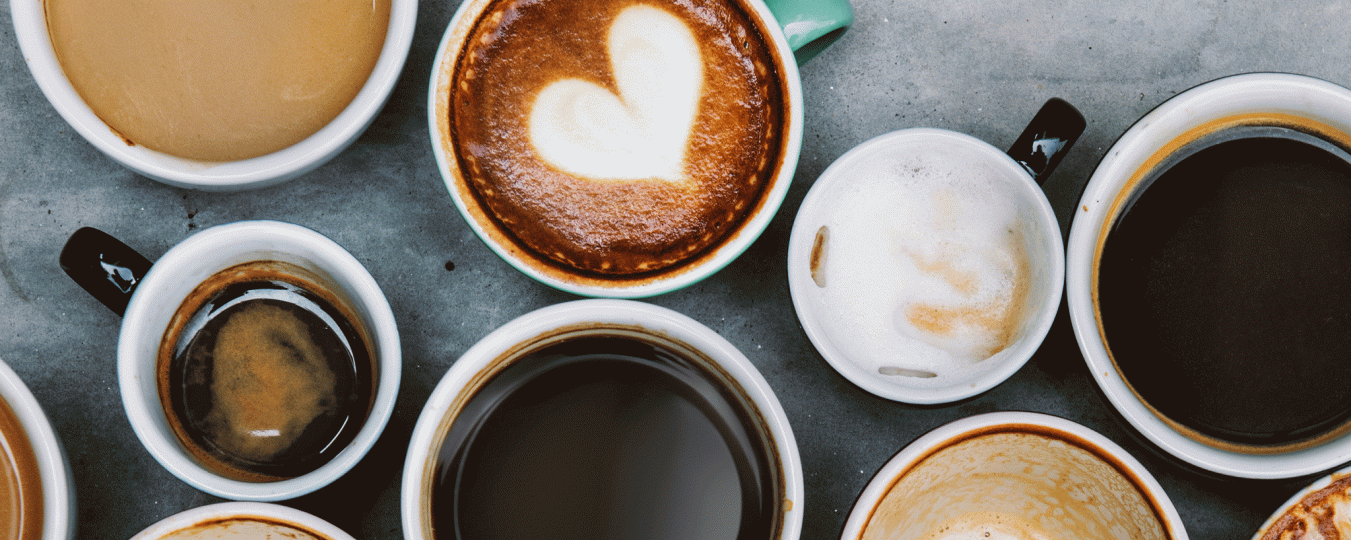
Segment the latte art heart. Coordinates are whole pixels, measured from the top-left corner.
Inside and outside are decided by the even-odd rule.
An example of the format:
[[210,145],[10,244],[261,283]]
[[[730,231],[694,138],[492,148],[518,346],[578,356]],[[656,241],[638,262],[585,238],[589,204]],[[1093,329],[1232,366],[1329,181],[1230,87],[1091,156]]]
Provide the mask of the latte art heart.
[[636,180],[649,179],[685,183],[685,155],[703,87],[703,68],[698,44],[687,25],[666,11],[641,4],[621,11],[612,24],[607,37],[607,49],[618,95],[594,82],[578,79],[565,79],[552,82],[539,92],[529,114],[530,143],[546,162],[574,176],[595,180]]

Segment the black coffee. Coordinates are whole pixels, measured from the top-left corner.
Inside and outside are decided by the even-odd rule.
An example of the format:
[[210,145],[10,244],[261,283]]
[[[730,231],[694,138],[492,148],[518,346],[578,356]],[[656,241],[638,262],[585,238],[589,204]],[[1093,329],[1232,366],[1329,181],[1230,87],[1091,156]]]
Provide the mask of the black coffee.
[[431,502],[435,537],[442,539],[481,540],[560,538],[602,539],[768,539],[778,533],[778,471],[742,406],[694,363],[663,349],[628,339],[601,336],[554,345],[515,362],[486,383],[456,419],[440,452]]
[[1289,129],[1264,127],[1230,129],[1181,150],[1173,164],[1164,164],[1136,190],[1138,198],[1125,207],[1107,237],[1100,262],[1098,292],[1105,339],[1117,365],[1140,396],[1165,416],[1208,436],[1240,444],[1275,445],[1300,442],[1346,423],[1351,412],[1351,296],[1351,155],[1324,140]]
[[195,310],[178,335],[162,381],[176,433],[200,461],[221,473],[241,480],[260,481],[293,477],[308,473],[328,462],[350,442],[363,425],[373,399],[371,358],[364,338],[347,316],[323,295],[286,280],[275,279],[240,271],[240,280],[229,279]]

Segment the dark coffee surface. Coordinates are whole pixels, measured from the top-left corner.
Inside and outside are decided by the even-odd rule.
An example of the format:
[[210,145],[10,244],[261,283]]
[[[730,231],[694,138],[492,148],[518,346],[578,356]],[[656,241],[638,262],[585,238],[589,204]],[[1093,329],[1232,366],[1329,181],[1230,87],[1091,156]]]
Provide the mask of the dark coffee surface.
[[1351,415],[1351,291],[1351,164],[1331,151],[1300,140],[1308,136],[1277,129],[1259,137],[1243,137],[1203,148],[1160,174],[1118,218],[1103,247],[1098,288],[1103,328],[1114,360],[1135,390],[1162,414],[1201,433],[1231,442],[1262,445],[1297,442],[1338,427]]
[[770,459],[741,411],[690,362],[651,346],[619,338],[588,338],[553,346],[518,361],[495,376],[466,406],[442,446],[431,500],[436,538],[465,540],[563,538],[610,539],[769,539],[777,528],[776,477]]
[[686,23],[701,51],[704,79],[685,154],[683,184],[653,179],[600,180],[577,178],[543,159],[530,142],[530,117],[534,97],[551,82],[579,78],[619,94],[606,45],[607,33],[619,12],[638,3],[631,0],[504,0],[491,5],[478,23],[459,61],[450,113],[461,170],[474,179],[475,196],[511,240],[549,263],[596,277],[652,273],[672,268],[721,243],[760,205],[768,183],[782,166],[786,91],[766,37],[736,0],[662,3],[659,7]]
[[169,410],[180,438],[202,462],[226,476],[251,481],[295,477],[311,471],[328,462],[352,440],[363,424],[373,398],[371,364],[368,349],[360,333],[329,300],[291,283],[271,280],[252,280],[228,284],[201,306],[180,335],[167,375]]

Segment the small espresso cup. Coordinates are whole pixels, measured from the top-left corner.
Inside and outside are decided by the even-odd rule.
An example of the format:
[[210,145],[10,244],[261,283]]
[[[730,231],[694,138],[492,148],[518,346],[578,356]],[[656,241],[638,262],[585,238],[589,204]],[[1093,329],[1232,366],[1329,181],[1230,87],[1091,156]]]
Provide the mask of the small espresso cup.
[[1076,338],[1094,378],[1116,410],[1149,440],[1180,460],[1215,473],[1248,478],[1290,478],[1321,472],[1351,460],[1351,398],[1343,382],[1349,375],[1341,336],[1351,335],[1351,295],[1342,276],[1351,259],[1342,232],[1351,226],[1351,91],[1319,79],[1289,74],[1257,73],[1226,77],[1194,87],[1164,102],[1139,120],[1108,150],[1087,184],[1074,216],[1067,249],[1067,298]]
[[1007,379],[1031,358],[1049,330],[1057,312],[1063,288],[1063,247],[1057,219],[1039,186],[1085,128],[1083,117],[1066,102],[1053,98],[1040,111],[1007,153],[964,133],[916,127],[879,136],[850,150],[825,169],[805,198],[793,224],[788,251],[789,286],[796,312],[807,335],[826,361],[851,382],[881,397],[914,404],[945,403],[979,394]]
[[940,427],[912,442],[885,464],[863,491],[845,524],[841,540],[915,540],[933,538],[1073,538],[1087,540],[1184,540],[1188,537],[1177,511],[1160,485],[1136,459],[1106,437],[1077,423],[1044,414],[1024,412],[1001,412],[972,416]]
[[547,307],[519,317],[483,338],[460,357],[433,391],[414,429],[403,473],[401,512],[405,538],[416,540],[541,538],[580,538],[797,539],[803,522],[803,479],[797,449],[786,416],[769,386],[750,361],[722,337],[694,320],[664,308],[626,300],[580,300]]
[[[158,151],[117,128],[129,129],[127,117],[150,133],[160,132],[159,127],[176,123],[179,130],[187,129],[183,118],[144,119],[136,110],[164,107],[163,100],[139,96],[103,96],[95,99],[82,94],[59,59],[53,28],[58,23],[53,11],[88,4],[41,0],[9,0],[15,35],[28,67],[45,97],[68,124],[94,147],[132,171],[158,181],[179,187],[218,191],[252,189],[277,184],[316,169],[343,151],[365,131],[383,106],[399,78],[411,46],[416,20],[417,0],[391,0],[383,40],[369,72],[345,106],[315,113],[313,123],[334,110],[336,115],[307,136],[301,131],[289,133],[285,140],[303,136],[299,141],[257,157],[187,157],[168,153],[161,141]],[[227,86],[235,81],[218,81],[219,69],[195,72],[189,67],[180,72],[166,70],[164,86],[200,84],[204,86]],[[330,91],[302,81],[293,81],[291,86],[262,93],[257,87],[238,89],[242,95],[276,94],[278,100],[309,98]],[[279,41],[292,43],[300,50],[311,46],[311,56],[292,55],[286,61],[303,61],[314,56],[322,58],[332,49],[313,42],[312,33],[298,29],[280,36]],[[147,28],[159,24],[166,33],[175,31],[171,23],[203,19],[197,14],[172,13],[176,2],[163,2],[161,16],[145,23]],[[233,12],[210,18],[210,24],[227,26],[226,15],[233,16],[231,28],[246,32],[269,24]],[[143,42],[159,45],[153,38],[118,42],[130,51]],[[258,125],[286,124],[287,118],[256,118]],[[339,32],[346,27],[331,21],[309,23]],[[121,60],[140,68],[154,59],[125,58]],[[99,83],[85,82],[83,91],[99,93]],[[178,65],[191,66],[203,59],[183,58]],[[102,111],[89,106],[94,99],[103,104]],[[99,73],[91,72],[87,80],[97,81]],[[120,121],[105,121],[120,112]],[[95,24],[108,21],[92,15]],[[83,51],[73,50],[70,55],[78,58]],[[222,143],[220,149],[240,146]],[[191,12],[199,6],[179,7]],[[147,30],[130,28],[134,34]],[[169,136],[147,135],[150,139]],[[324,84],[334,84],[331,76]]]
[[0,499],[4,504],[0,511],[0,530],[15,540],[71,540],[74,536],[76,527],[75,496],[68,461],[60,441],[38,402],[16,373],[5,362],[0,362]]
[[468,0],[461,4],[445,34],[433,66],[428,106],[430,138],[445,185],[466,222],[493,252],[524,274],[552,287],[583,296],[629,298],[653,296],[688,286],[727,266],[756,240],[776,213],[793,178],[801,144],[804,105],[797,66],[839,38],[853,19],[848,0],[729,0],[660,6],[627,0],[579,3],[566,1]]
[[392,312],[377,283],[355,257],[327,237],[301,226],[273,221],[244,221],[204,229],[174,246],[153,264],[117,240],[93,228],[77,231],[62,250],[61,265],[70,277],[123,317],[117,352],[119,384],[124,407],[136,435],[157,461],[178,478],[210,494],[234,500],[273,501],[300,496],[325,486],[352,468],[375,443],[392,413],[401,375],[400,342]]
[[352,536],[326,521],[309,513],[276,504],[252,502],[226,502],[197,507],[175,514],[148,527],[133,537],[132,540],[191,540],[284,538],[294,540],[354,540]]

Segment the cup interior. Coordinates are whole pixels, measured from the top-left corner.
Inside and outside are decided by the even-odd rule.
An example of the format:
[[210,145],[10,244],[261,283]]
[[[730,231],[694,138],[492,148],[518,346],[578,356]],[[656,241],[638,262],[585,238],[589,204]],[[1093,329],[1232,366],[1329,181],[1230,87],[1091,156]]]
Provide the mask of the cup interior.
[[262,503],[227,502],[207,505],[180,512],[151,525],[134,536],[132,540],[190,540],[200,538],[249,538],[256,537],[279,538],[299,538],[312,537],[322,540],[353,540],[352,536],[324,520],[308,513],[281,505]]
[[[777,515],[770,514],[772,538],[796,538],[801,526],[801,467],[792,435],[780,405],[759,373],[734,347],[701,324],[669,310],[635,302],[615,300],[581,300],[543,308],[508,323],[473,346],[452,366],[427,402],[415,428],[405,465],[401,500],[404,531],[409,538],[434,539],[432,500],[441,461],[458,450],[444,446],[449,436],[467,422],[481,422],[469,410],[480,405],[474,401],[495,376],[530,354],[560,344],[594,337],[617,337],[656,345],[698,365],[709,379],[730,397],[731,406],[742,410],[752,437],[759,440],[770,466],[766,473]],[[495,402],[508,398],[492,397]]]
[[10,7],[19,44],[30,70],[43,93],[59,114],[84,138],[102,152],[133,171],[161,182],[180,187],[218,191],[252,189],[277,184],[304,174],[320,166],[349,146],[368,126],[383,106],[398,79],[411,46],[417,8],[417,0],[392,0],[388,31],[377,61],[365,84],[347,107],[323,128],[295,145],[264,156],[229,162],[208,162],[180,158],[130,143],[101,120],[82,99],[68,80],[58,60],[49,36],[44,0],[10,0]]
[[1197,432],[1167,417],[1144,400],[1120,370],[1106,344],[1098,293],[1099,270],[1104,244],[1121,211],[1148,186],[1141,183],[1162,164],[1167,164],[1194,142],[1222,138],[1224,130],[1273,127],[1293,129],[1346,148],[1351,135],[1351,91],[1315,78],[1287,74],[1253,73],[1227,77],[1197,86],[1161,104],[1131,127],[1106,154],[1086,186],[1072,226],[1067,249],[1067,296],[1076,338],[1097,383],[1112,404],[1132,426],[1170,454],[1190,464],[1221,474],[1249,478],[1288,478],[1318,473],[1351,459],[1351,439],[1337,429],[1309,442],[1270,448],[1237,443]]
[[[316,232],[296,225],[266,221],[247,221],[212,227],[187,238],[156,261],[133,295],[125,314],[118,345],[119,380],[125,409],[137,435],[152,455],[175,476],[206,492],[229,499],[255,501],[275,501],[306,494],[330,483],[355,465],[375,443],[391,415],[400,380],[401,360],[399,340],[391,309],[380,288],[358,260],[333,241]],[[294,478],[271,482],[246,482],[217,475],[189,456],[171,429],[158,390],[157,359],[162,340],[178,308],[199,283],[225,269],[251,261],[279,261],[296,265],[322,280],[329,290],[347,303],[366,330],[374,358],[375,398],[365,424],[344,450],[318,469]]]
[[[907,129],[879,136],[850,150],[825,170],[804,199],[793,225],[788,250],[789,285],[796,313],[812,343],[832,367],[858,386],[887,399],[922,404],[950,402],[986,391],[1016,372],[1040,346],[1057,312],[1063,284],[1063,249],[1057,221],[1046,197],[1024,169],[1003,152],[973,137],[945,130]],[[1008,312],[983,312],[978,316],[1001,321],[996,330],[987,324],[960,325],[994,297],[975,287],[998,282],[1014,272],[1022,276],[1005,305]],[[983,278],[972,277],[985,268],[1008,268],[1007,273]],[[983,254],[1008,251],[1010,259],[985,259]],[[926,306],[947,303],[930,320]],[[931,169],[959,171],[950,174],[918,172]],[[982,336],[970,346],[962,335]]]
[[971,417],[946,425],[916,440],[891,459],[867,486],[846,523],[843,539],[928,538],[941,530],[950,537],[995,538],[1133,538],[1142,539],[1187,538],[1179,518],[1166,495],[1144,468],[1116,445],[1095,432],[1063,419],[1032,413],[996,413]]
[[[15,372],[5,362],[0,362],[0,406],[8,407],[22,432],[20,437],[0,434],[6,448],[0,448],[8,456],[6,461],[15,462],[17,456],[28,456],[21,461],[31,460],[36,470],[20,470],[17,479],[19,489],[24,491],[17,506],[25,523],[16,531],[22,540],[66,540],[74,538],[76,521],[75,498],[69,466],[64,449],[40,405]],[[18,442],[28,443],[29,449],[11,446]],[[27,507],[30,502],[39,507],[40,513]],[[33,523],[34,514],[41,516]]]
[[525,247],[479,198],[454,145],[450,114],[456,65],[464,50],[464,43],[479,18],[495,4],[496,0],[468,0],[462,3],[451,20],[439,46],[432,70],[428,102],[429,128],[433,149],[443,181],[462,217],[484,243],[501,258],[522,273],[548,286],[581,296],[611,298],[645,298],[681,289],[697,282],[730,264],[756,240],[773,218],[787,193],[797,165],[802,137],[803,102],[797,65],[781,29],[766,5],[760,0],[745,0],[745,4],[767,34],[762,37],[773,47],[773,55],[782,80],[785,104],[781,164],[750,215],[725,239],[699,255],[666,270],[635,274],[631,277],[600,276],[566,267]]

